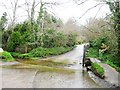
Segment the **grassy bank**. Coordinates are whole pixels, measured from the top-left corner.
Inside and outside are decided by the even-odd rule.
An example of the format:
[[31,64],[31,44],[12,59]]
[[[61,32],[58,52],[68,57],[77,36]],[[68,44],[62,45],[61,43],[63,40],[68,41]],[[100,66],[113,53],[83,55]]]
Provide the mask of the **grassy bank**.
[[47,48],[41,48],[43,47],[36,48],[31,51],[28,53],[20,54],[22,53],[14,52],[9,52],[5,51],[0,53],[0,57],[1,57],[3,61],[14,61],[15,59],[13,58],[25,59],[40,58],[45,58],[50,56],[59,55],[67,52],[72,50],[72,49],[76,47],[74,46],[70,47],[61,47]]
[[108,62],[104,62],[117,70],[115,71],[118,71],[120,74],[120,67],[119,67],[114,64],[113,63],[113,62],[107,61]]
[[5,56],[4,60],[8,59],[7,60],[7,61],[14,60],[16,60],[13,58],[21,58],[19,59],[15,59],[21,63],[19,64],[18,64],[7,66],[2,66],[6,68],[10,68],[25,69],[35,69],[39,71],[40,72],[55,72],[69,74],[75,72],[72,70],[64,69],[64,66],[66,66],[66,63],[64,62],[56,62],[53,60],[32,60],[29,58],[33,58],[38,57],[38,58],[42,57],[40,58],[45,57],[49,57],[49,56],[62,54],[69,51],[73,49],[75,47],[64,47],[48,48],[40,48],[42,47],[34,49],[31,52],[23,54],[18,53],[14,52],[10,52],[10,53],[6,51],[1,54],[3,58],[4,54]]
[[36,48],[31,51],[28,53],[22,54],[14,52],[10,52],[13,57],[16,58],[26,59],[38,57],[41,58],[39,57],[43,58],[55,55],[59,55],[67,52],[73,49],[75,46],[71,47],[61,47],[47,48],[41,48],[43,47]]
[[119,59],[111,54],[106,53],[102,53],[104,54],[98,52],[100,51],[95,48],[91,47],[87,49],[86,57],[98,58],[100,60],[104,63],[108,64],[112,67],[116,69],[116,71],[120,72],[120,68],[117,64],[117,62],[112,62],[118,60]]
[[6,51],[2,51],[4,52],[0,52],[0,56],[2,59],[2,60],[7,62],[8,61],[14,61],[15,60],[12,55],[8,52]]

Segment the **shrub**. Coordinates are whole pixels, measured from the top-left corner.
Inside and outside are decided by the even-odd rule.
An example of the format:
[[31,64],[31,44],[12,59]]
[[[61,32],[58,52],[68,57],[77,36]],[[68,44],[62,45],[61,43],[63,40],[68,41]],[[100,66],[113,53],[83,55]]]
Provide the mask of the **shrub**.
[[92,63],[91,68],[91,69],[95,75],[99,76],[100,78],[104,78],[105,77],[104,72],[104,70],[100,65],[96,63]]
[[51,30],[46,30],[46,31],[43,36],[43,45],[44,43],[43,47],[46,48],[59,47],[66,46],[67,43],[66,38],[67,38],[65,34],[60,32],[55,32],[57,31],[53,30],[49,29]]
[[64,46],[62,47],[66,46],[67,42],[67,36],[64,34],[60,32],[58,32],[55,38],[55,47],[61,47]]
[[[75,45],[76,43],[76,35],[72,34],[67,35],[61,32],[57,32],[56,30],[49,29],[51,30],[45,30],[43,36],[42,35],[43,43],[43,47],[46,48],[59,47],[64,47],[65,46],[70,47]],[[41,44],[41,41],[40,42]]]
[[28,59],[32,57],[33,56],[29,53],[27,53],[23,54],[14,52],[10,52],[13,57],[23,59]]
[[15,51],[15,48],[20,45],[21,41],[21,36],[19,32],[13,32],[11,35],[9,40],[8,41],[7,50],[10,51]]
[[67,37],[67,46],[69,46],[70,47],[75,45],[76,43],[76,35],[74,34],[69,34]]
[[32,55],[34,57],[45,57],[53,55],[57,55],[62,54],[68,51],[69,51],[75,47],[62,47],[48,48],[44,48],[40,47],[35,49],[34,48],[31,52],[30,50],[30,55]]
[[15,51],[15,44],[11,41],[9,41],[7,47],[7,51]]
[[10,53],[6,51],[2,52],[1,51],[0,55],[3,59],[5,61],[13,61],[14,59]]
[[105,63],[108,64],[112,67],[115,68],[119,73],[120,71],[120,67],[113,63],[114,62],[108,61]]
[[26,54],[21,54],[17,57],[23,59],[28,59],[32,57],[30,53],[24,53]]
[[97,49],[93,48],[89,48],[87,51],[86,56],[89,57],[98,58],[99,56],[99,51]]
[[23,54],[14,52],[9,52],[13,55],[12,56],[16,58],[27,59],[35,57],[48,57],[49,56],[62,54],[69,51],[73,49],[75,47],[62,47],[48,48],[44,48],[41,47],[34,49],[28,53]]
[[105,37],[102,37],[98,38],[89,42],[90,43],[90,47],[99,48],[97,49],[101,48],[102,44],[102,43],[106,43],[107,42],[107,38]]
[[21,54],[16,52],[10,52],[11,54],[14,58],[18,58]]
[[17,32],[21,32],[19,33],[23,35],[27,30],[30,30],[30,25],[28,21],[23,21],[25,22],[21,23],[16,24],[16,25],[13,30],[15,31],[13,32],[19,31]]

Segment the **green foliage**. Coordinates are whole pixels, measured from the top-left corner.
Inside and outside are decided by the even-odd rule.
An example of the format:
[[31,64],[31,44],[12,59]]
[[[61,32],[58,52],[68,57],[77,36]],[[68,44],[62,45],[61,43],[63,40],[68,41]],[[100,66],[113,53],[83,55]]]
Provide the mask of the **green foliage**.
[[[66,35],[60,32],[58,32],[55,37],[54,43],[56,44],[54,46],[56,47],[67,46],[67,39]],[[74,45],[75,45],[75,44],[74,43]],[[68,45],[68,47],[69,47],[69,46]]]
[[[39,47],[46,48],[63,47],[69,47],[74,46],[76,41],[75,42],[76,38],[73,34],[67,35],[66,35],[63,33],[56,30],[55,30],[57,26],[57,19],[53,16],[52,16],[46,12],[43,11],[43,5],[41,2],[40,11],[37,19],[35,22],[32,18],[32,21],[25,21],[21,23],[18,23],[11,27],[2,34],[3,38],[1,39],[5,40],[3,42],[3,46],[5,50],[12,52],[14,52],[27,53],[33,49]],[[27,57],[26,55],[21,55],[20,57],[22,58]],[[43,12],[45,18],[43,24],[42,16],[43,18]],[[19,55],[14,55],[17,56]],[[50,20],[50,24],[49,22]]]
[[76,36],[73,34],[66,35],[61,32],[56,32],[55,30],[51,29],[48,30],[47,29],[43,36],[43,47],[46,48],[59,47],[65,46],[68,47],[74,46],[76,42]]
[[24,21],[26,22],[16,24],[16,25],[13,30],[13,31],[17,32],[16,31],[20,32],[21,35],[25,33],[26,31],[30,30],[30,26],[28,21]]
[[106,35],[107,36],[97,38],[97,39],[90,41],[90,46],[87,51],[88,51],[86,55],[89,57],[97,58],[105,62],[109,61],[116,65],[116,66],[120,66],[119,56],[117,54],[117,43],[116,45],[117,41],[116,39],[113,35],[112,39],[111,37]]
[[9,41],[7,46],[7,50],[10,51],[15,51],[14,42],[10,41]]
[[24,59],[28,59],[32,57],[33,56],[29,53],[22,54],[20,53],[14,52],[10,52],[13,57],[15,58]]
[[14,52],[10,52],[11,54],[14,58],[18,58],[21,54],[22,53]]
[[[43,31],[45,32],[41,35],[35,35],[35,33],[31,33],[31,31],[29,29],[29,23],[27,22],[23,22],[25,23],[18,24],[14,27],[13,32],[9,38],[9,40],[7,42],[7,50],[11,52],[15,52],[13,51],[24,53],[20,50],[22,50],[24,51],[25,50],[27,50],[25,48],[29,49],[30,49],[29,51],[28,49],[26,53],[31,50],[34,48],[36,48],[42,46],[44,48],[62,47],[70,47],[75,45],[76,40],[76,36],[72,34],[66,35],[53,29],[48,29]],[[42,38],[42,42],[41,40]],[[43,46],[42,44],[43,42]],[[37,34],[37,31],[36,32]],[[23,49],[24,46],[24,49]]]
[[119,72],[120,72],[120,67],[119,66],[115,66],[117,65],[113,63],[114,62],[108,61],[105,63],[108,64],[114,68]]
[[48,48],[44,48],[41,47],[34,49],[31,51],[30,50],[30,54],[34,57],[47,57],[53,55],[57,55],[62,54],[66,52],[71,50],[72,49],[74,48],[72,47],[60,47]]
[[[112,13],[112,16],[111,16],[113,24],[114,29],[117,39],[117,55],[115,56],[119,57],[120,53],[120,1],[118,0],[113,0],[115,1],[110,1],[106,3],[108,4],[110,9]],[[119,67],[120,65],[120,59],[118,59],[119,61]]]
[[15,32],[19,32],[21,35],[22,43],[25,44],[26,43],[35,41],[35,34],[34,36],[35,32],[34,34],[33,31],[31,29],[30,22],[29,21],[25,21],[22,23],[16,24],[16,25],[13,30]]
[[24,53],[26,54],[21,54],[17,57],[23,59],[28,59],[32,57],[33,56],[29,53]]
[[8,13],[4,12],[2,17],[0,19],[0,30],[4,31],[5,29],[5,27],[7,20],[6,16],[7,18],[7,14]]
[[9,51],[15,51],[16,47],[20,45],[22,41],[21,40],[21,34],[18,32],[13,32],[10,37],[8,42],[7,49]]
[[1,51],[0,55],[3,59],[3,61],[14,61],[14,59],[10,53],[6,51],[2,52]]
[[104,70],[100,65],[96,63],[92,63],[91,68],[91,69],[94,73],[96,75],[100,77],[100,78],[104,78],[105,77],[104,74]]
[[62,54],[69,51],[73,49],[75,47],[58,47],[50,48],[46,48],[38,47],[40,48],[36,48],[31,51],[28,53],[23,54],[14,52],[10,52],[13,57],[23,59],[30,59],[34,57],[48,57],[49,56]]
[[67,37],[67,44],[66,45],[70,47],[70,46],[74,46],[76,43],[76,35],[74,34],[69,34]]
[[108,61],[106,60],[111,60],[115,58],[111,56],[113,55],[111,55],[106,53],[100,53],[98,49],[91,47],[87,49],[87,50],[86,56],[88,57],[97,58],[104,62]]
[[93,48],[89,48],[87,51],[86,55],[87,57],[98,58],[99,57],[99,53],[97,49]]
[[106,43],[107,41],[107,37],[101,37],[99,38],[98,38],[89,42],[90,43],[90,47],[99,48],[97,49],[101,48],[102,44],[102,43]]
[[120,72],[120,64],[119,57],[115,56],[117,55],[106,53],[99,53],[97,49],[92,47],[90,48],[88,48],[86,55],[88,57],[97,58],[103,62],[108,64],[114,68],[119,72]]
[[55,46],[55,40],[56,34],[55,30],[51,29],[50,30],[46,30],[46,31],[43,36],[43,47],[46,48],[50,48]]

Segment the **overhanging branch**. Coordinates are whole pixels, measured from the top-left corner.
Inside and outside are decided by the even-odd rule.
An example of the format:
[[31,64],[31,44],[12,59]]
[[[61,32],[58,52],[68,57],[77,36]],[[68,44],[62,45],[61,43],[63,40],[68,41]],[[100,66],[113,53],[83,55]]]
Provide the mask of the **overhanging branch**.
[[90,8],[86,11],[85,12],[79,19],[80,19],[88,12],[94,8],[102,4],[106,4],[104,3],[98,3],[98,4]]

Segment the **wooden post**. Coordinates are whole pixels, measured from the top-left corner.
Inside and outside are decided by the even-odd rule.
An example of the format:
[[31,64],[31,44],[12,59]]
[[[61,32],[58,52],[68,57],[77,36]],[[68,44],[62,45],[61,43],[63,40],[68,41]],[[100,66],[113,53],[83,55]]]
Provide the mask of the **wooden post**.
[[83,57],[83,61],[82,65],[84,68],[85,60],[85,56],[86,48],[84,44],[84,46]]

